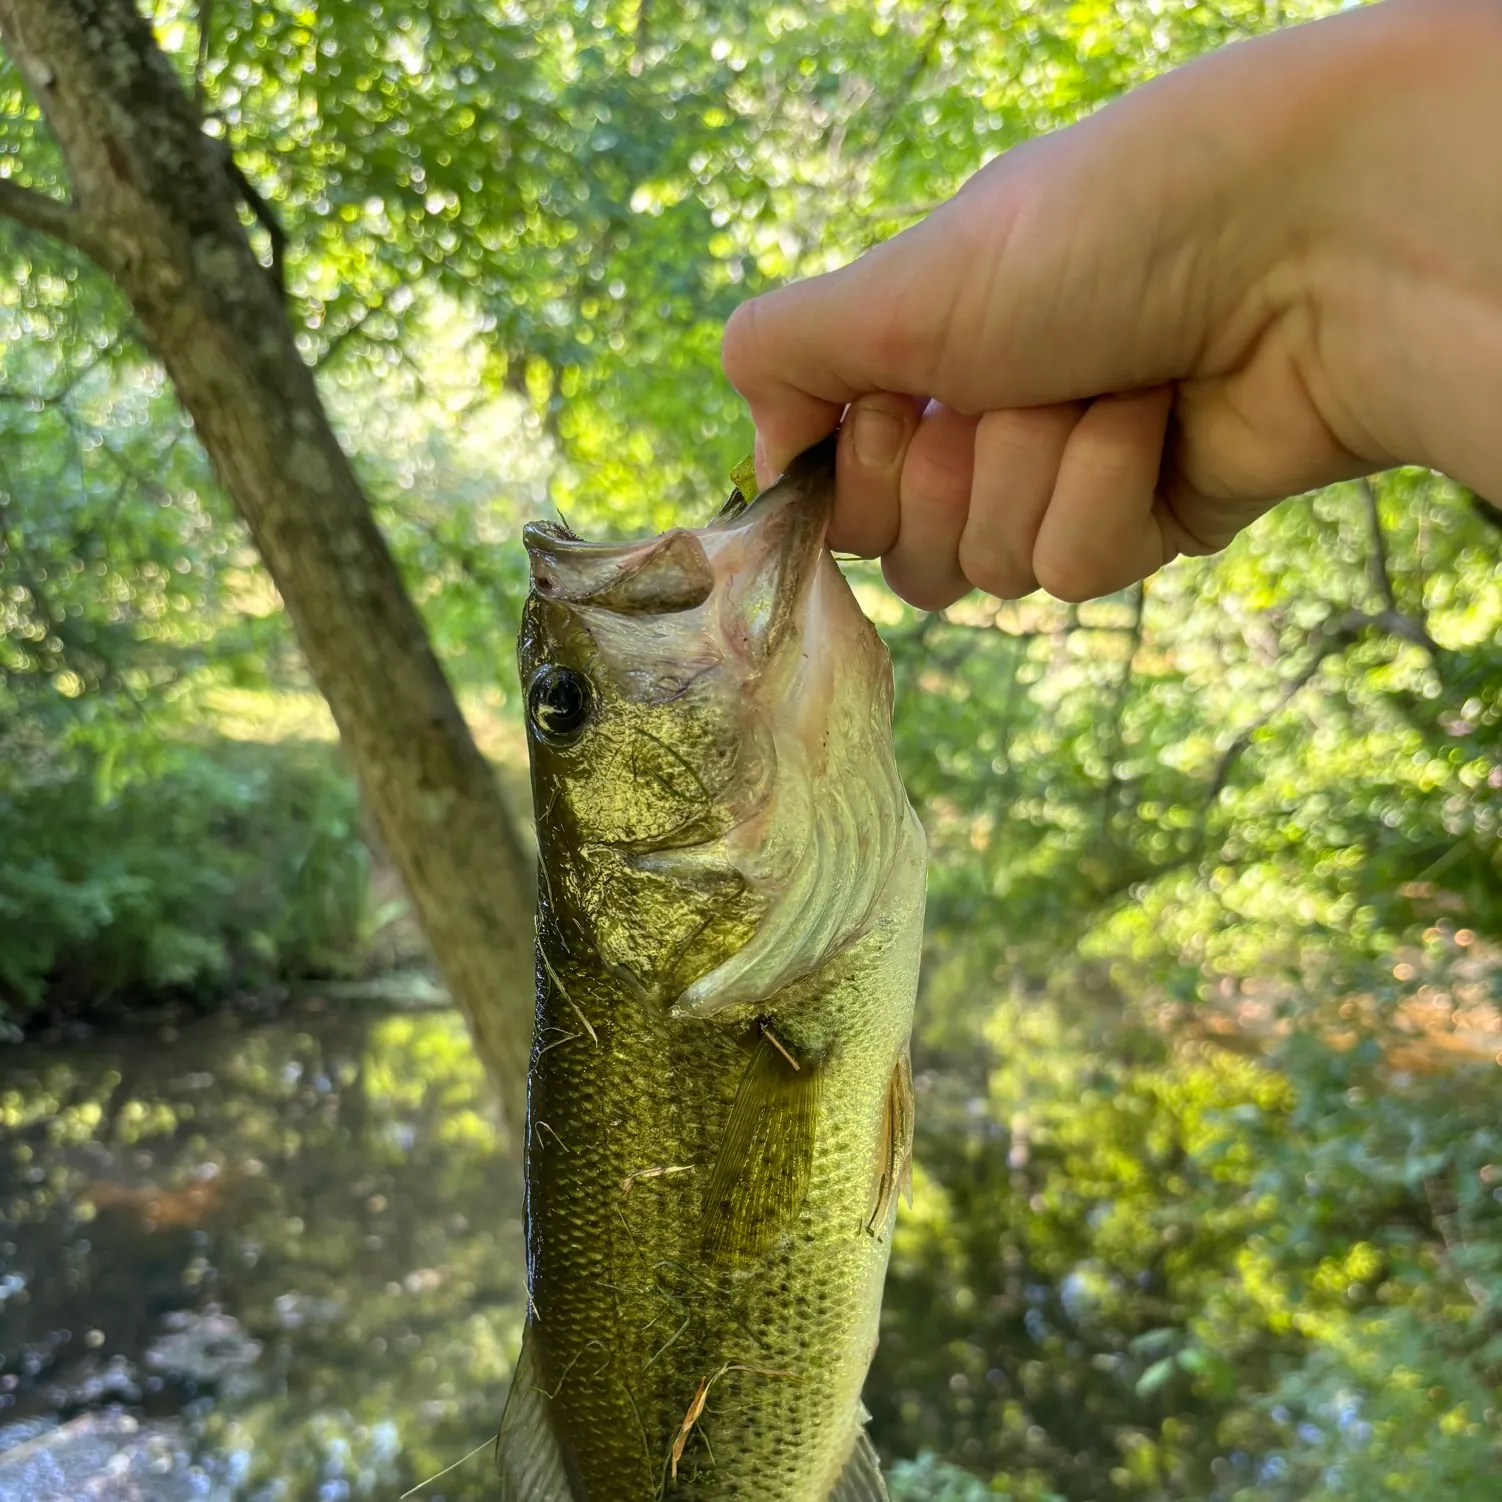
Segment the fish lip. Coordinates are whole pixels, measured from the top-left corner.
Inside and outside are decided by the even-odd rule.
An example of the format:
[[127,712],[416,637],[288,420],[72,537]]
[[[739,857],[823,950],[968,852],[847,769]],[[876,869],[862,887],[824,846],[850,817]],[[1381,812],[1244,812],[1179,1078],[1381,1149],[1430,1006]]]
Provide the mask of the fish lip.
[[533,594],[573,605],[593,605],[627,614],[659,614],[695,609],[713,594],[714,574],[698,532],[678,527],[646,538],[617,542],[590,542],[576,537],[552,523],[527,523],[522,538],[528,552]]
[[764,518],[766,512],[788,502],[792,492],[818,486],[822,481],[832,489],[834,481],[838,433],[837,429],[793,458],[781,475],[733,516],[716,518],[705,531],[730,530],[753,524]]
[[555,521],[530,522],[524,525],[521,539],[527,551],[534,594],[570,604],[620,608],[613,597],[635,568],[672,550],[682,555],[694,575],[696,556],[708,572],[700,590],[691,579],[657,609],[671,611],[695,608],[709,598],[722,575],[717,556],[738,551],[738,541],[768,557],[780,551],[784,556],[775,592],[788,605],[801,593],[823,549],[834,489],[837,431],[800,453],[777,480],[734,514],[722,512],[702,528],[674,528],[647,537],[617,541],[593,541],[579,537]]
[[562,552],[582,560],[608,560],[625,555],[662,535],[657,533],[653,538],[613,542],[590,541],[564,529],[561,523],[543,520],[525,523],[522,532],[523,541],[530,555],[547,554]]

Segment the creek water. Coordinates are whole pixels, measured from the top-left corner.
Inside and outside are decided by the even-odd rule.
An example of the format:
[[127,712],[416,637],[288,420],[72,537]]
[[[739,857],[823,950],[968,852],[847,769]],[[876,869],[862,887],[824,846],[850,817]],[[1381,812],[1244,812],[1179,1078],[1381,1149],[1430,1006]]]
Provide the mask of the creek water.
[[[314,1499],[396,1495],[481,1445],[492,1431],[522,1327],[521,1184],[460,1022],[451,1012],[389,1013],[310,998],[269,1020],[222,1015],[163,1029],[33,1041],[0,1052],[0,1450],[13,1453],[60,1422],[124,1413],[158,1442],[155,1475],[138,1493],[149,1502],[160,1496]],[[488,1457],[479,1454],[422,1495],[456,1502],[491,1492]]]
[[[525,1319],[520,1174],[460,1019],[450,1010],[391,1011],[313,996],[263,1016],[229,1013],[156,1028],[53,1036],[0,1049],[0,1502],[327,1502],[399,1495],[422,1481],[426,1502],[478,1502],[495,1494],[489,1447]],[[880,1414],[898,1395],[880,1370],[868,1395]],[[962,1489],[901,1491],[897,1496],[968,1496]],[[935,1293],[920,1275],[918,1301]]]

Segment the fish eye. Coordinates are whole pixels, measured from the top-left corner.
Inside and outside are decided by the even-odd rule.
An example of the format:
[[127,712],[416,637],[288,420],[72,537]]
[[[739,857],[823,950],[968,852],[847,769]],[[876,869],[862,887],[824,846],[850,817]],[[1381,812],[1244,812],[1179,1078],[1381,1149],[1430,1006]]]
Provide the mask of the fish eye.
[[567,745],[580,734],[589,720],[593,704],[593,695],[588,679],[568,667],[548,665],[539,669],[532,679],[528,691],[528,718],[535,732],[545,743],[555,746]]

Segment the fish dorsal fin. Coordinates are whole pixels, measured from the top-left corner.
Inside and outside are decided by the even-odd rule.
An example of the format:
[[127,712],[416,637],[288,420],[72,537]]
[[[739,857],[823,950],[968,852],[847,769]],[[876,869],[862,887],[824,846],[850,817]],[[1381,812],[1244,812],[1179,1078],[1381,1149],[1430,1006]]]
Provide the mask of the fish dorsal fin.
[[882,1477],[878,1455],[867,1434],[862,1430],[858,1432],[852,1455],[828,1496],[827,1502],[889,1502],[889,1495]]
[[742,1077],[704,1199],[703,1250],[709,1257],[728,1260],[762,1253],[794,1220],[807,1194],[812,1165],[822,1068],[810,1059],[799,1064],[764,1031]]
[[554,1432],[531,1325],[526,1328],[496,1440],[495,1457],[500,1479],[498,1502],[576,1502]]

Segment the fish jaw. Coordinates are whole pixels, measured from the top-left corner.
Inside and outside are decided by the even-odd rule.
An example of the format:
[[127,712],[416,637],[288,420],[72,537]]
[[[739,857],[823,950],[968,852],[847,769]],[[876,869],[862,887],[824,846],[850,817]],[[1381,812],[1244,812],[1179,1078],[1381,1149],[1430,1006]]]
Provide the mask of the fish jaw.
[[[865,931],[898,864],[921,862],[922,836],[907,806],[891,747],[891,662],[824,542],[834,496],[834,442],[829,440],[795,460],[784,477],[750,503],[705,526],[630,543],[590,544],[556,527],[532,526],[525,533],[534,577],[522,655],[524,677],[564,653],[590,676],[603,709],[597,739],[558,753],[531,738],[543,860],[564,874],[555,886],[608,963],[679,1017],[733,1020],[798,980]],[[736,893],[734,921],[712,925],[703,913],[706,892]]]
[[735,607],[741,574],[769,573],[766,562],[745,565],[738,548],[705,547],[718,582],[715,598],[730,602],[726,650],[736,650],[735,630],[749,617],[768,620],[761,671],[748,679],[746,691],[760,728],[770,735],[775,768],[769,795],[756,811],[712,845],[684,855],[700,862],[714,861],[738,873],[766,908],[753,938],[737,953],[687,986],[672,1002],[675,1017],[728,1016],[757,1005],[811,972],[866,931],[898,869],[923,864],[924,836],[907,803],[893,753],[891,727],[893,687],[889,656],[823,541],[833,497],[833,474],[810,461],[761,497],[742,518],[763,518],[754,556],[782,558],[771,607],[755,612]]
[[755,934],[743,948],[685,988],[673,1001],[675,1016],[707,1018],[753,1008],[819,968],[828,958],[860,937],[879,909],[883,893],[899,868],[922,862],[923,834],[907,803],[891,747],[891,672],[884,650],[833,560],[825,554],[800,604],[798,631],[782,658],[756,687],[761,721],[769,730],[776,769],[770,795],[757,812],[696,857],[715,860],[738,873],[765,907]]

